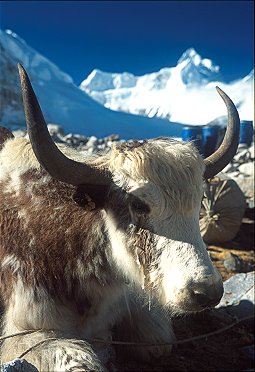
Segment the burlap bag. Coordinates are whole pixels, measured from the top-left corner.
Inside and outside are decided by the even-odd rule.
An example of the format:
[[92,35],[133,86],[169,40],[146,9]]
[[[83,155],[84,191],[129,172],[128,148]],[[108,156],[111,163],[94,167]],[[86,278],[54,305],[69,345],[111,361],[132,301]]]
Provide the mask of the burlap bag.
[[230,179],[226,175],[219,174],[218,176],[206,183],[205,192],[205,196],[202,202],[202,205],[200,213],[200,229],[202,237],[206,243],[219,243],[231,240],[234,238],[239,230],[246,207],[246,200],[243,193],[235,181]]

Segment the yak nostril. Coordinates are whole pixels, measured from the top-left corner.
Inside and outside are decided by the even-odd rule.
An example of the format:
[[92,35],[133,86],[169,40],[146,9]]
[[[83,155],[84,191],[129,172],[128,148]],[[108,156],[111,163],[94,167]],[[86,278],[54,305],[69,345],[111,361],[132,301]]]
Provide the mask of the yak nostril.
[[220,302],[221,296],[217,296],[217,298],[212,298],[208,295],[204,293],[194,291],[195,299],[198,304],[202,307],[207,307],[216,305]]
[[204,307],[212,307],[217,305],[220,301],[223,295],[224,290],[222,282],[218,282],[217,284],[208,283],[204,282],[205,283],[196,283],[195,289],[193,286],[193,293],[194,299],[199,306]]
[[204,280],[199,281],[191,283],[190,290],[191,291],[194,303],[201,309],[203,308],[212,307],[216,306],[220,301],[223,295],[224,290],[223,286],[223,282],[219,279],[218,279],[211,275],[212,276],[208,276],[204,278]]

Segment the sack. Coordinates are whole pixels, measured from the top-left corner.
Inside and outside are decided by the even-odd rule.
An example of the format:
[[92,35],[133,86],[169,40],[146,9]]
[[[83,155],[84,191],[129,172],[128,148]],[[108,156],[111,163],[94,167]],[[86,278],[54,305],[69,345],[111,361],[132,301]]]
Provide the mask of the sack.
[[202,202],[200,214],[200,222],[199,220],[201,235],[206,243],[218,243],[232,240],[238,232],[242,222],[246,207],[246,200],[243,193],[235,181],[222,174],[220,174],[216,177],[206,182],[205,196]]

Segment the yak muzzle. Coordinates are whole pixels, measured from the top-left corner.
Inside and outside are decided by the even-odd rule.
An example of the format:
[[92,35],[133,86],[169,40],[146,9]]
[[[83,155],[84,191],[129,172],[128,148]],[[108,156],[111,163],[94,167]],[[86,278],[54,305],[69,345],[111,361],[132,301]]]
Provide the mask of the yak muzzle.
[[202,281],[196,282],[192,282],[184,288],[180,290],[177,296],[177,301],[176,305],[185,312],[194,312],[204,310],[204,309],[216,306],[220,301],[223,295],[224,291],[222,280],[220,279],[215,282],[214,276],[209,276]]

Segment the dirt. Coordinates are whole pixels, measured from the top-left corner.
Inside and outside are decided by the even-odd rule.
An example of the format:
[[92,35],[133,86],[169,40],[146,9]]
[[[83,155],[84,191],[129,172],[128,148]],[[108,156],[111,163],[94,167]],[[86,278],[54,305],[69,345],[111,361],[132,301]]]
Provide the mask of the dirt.
[[[174,345],[170,356],[150,361],[150,363],[139,363],[128,360],[121,360],[118,366],[119,371],[138,371],[136,372],[156,371],[254,371],[254,360],[243,353],[242,348],[248,346],[254,345],[254,318],[238,323],[233,327],[218,334],[201,339],[178,345]],[[221,273],[224,281],[238,272],[227,270],[224,264],[224,260],[230,253],[239,257],[243,263],[241,272],[254,271],[254,209],[248,209],[245,215],[239,232],[234,240],[220,245],[209,245],[208,250],[215,265]],[[217,311],[213,309],[184,318],[177,318],[173,320],[173,324],[177,340],[181,340],[219,330],[234,323],[235,319],[218,315]]]
[[[248,346],[254,344],[253,326],[252,322],[240,323],[229,330],[213,336],[183,344],[174,346],[171,355],[165,358],[151,361],[150,364],[140,364],[133,362],[122,361],[119,371],[137,371],[141,372],[148,371],[245,371],[253,368],[253,361],[242,354],[241,347]],[[220,329],[230,324],[230,320],[220,320],[208,313],[204,313],[184,319],[176,319],[174,323],[175,332],[178,339],[185,339]]]

